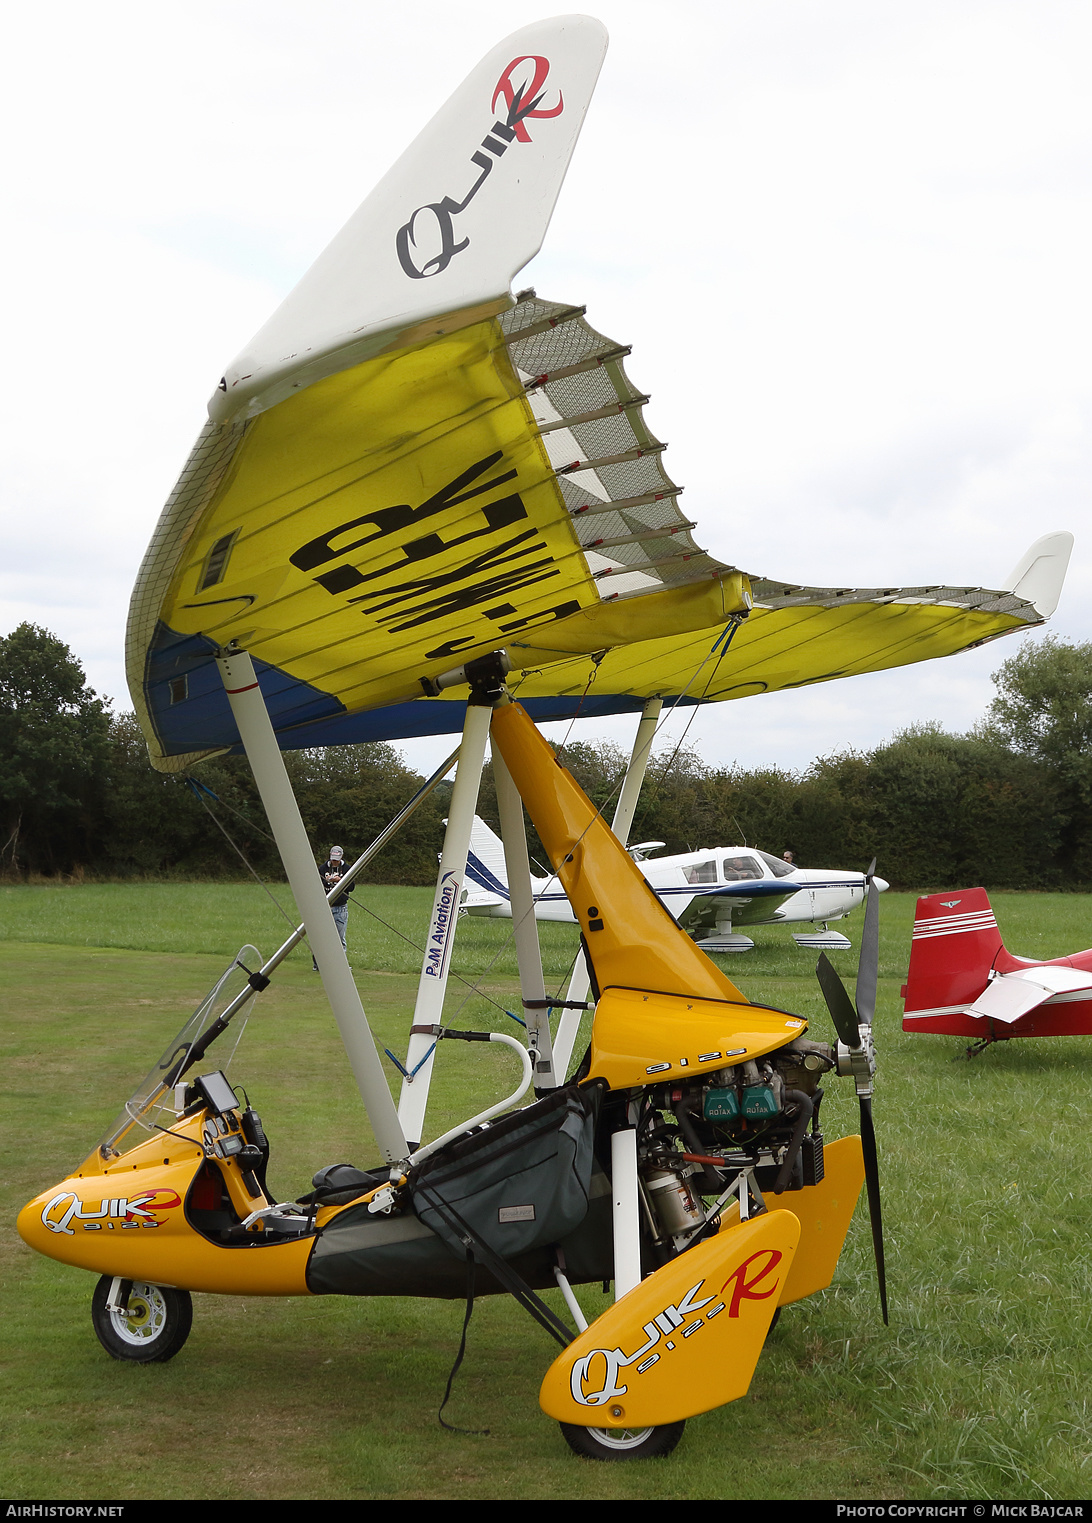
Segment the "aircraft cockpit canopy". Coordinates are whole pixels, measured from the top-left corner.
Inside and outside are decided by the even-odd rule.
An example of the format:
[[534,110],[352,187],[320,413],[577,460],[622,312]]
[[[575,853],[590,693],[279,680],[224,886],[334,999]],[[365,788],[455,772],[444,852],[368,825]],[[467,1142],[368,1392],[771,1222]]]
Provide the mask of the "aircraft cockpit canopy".
[[713,856],[686,869],[686,878],[689,885],[703,885],[721,882],[735,882],[769,878],[771,874],[775,877],[789,876],[794,868],[788,863],[757,849],[724,857]]
[[765,877],[761,862],[752,854],[737,854],[724,858],[722,865],[722,873],[723,881],[729,882],[742,881]]

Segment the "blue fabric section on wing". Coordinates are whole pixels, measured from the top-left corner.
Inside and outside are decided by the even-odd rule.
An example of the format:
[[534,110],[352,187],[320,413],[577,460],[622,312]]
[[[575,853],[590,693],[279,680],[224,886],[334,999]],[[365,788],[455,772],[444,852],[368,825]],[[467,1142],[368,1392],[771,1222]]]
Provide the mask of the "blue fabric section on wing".
[[[466,702],[425,698],[350,714],[337,699],[255,658],[254,667],[282,750],[462,733]],[[221,748],[242,752],[237,731],[214,659],[216,647],[204,636],[178,634],[161,623],[149,653],[145,681],[149,710],[163,751],[169,755]],[[585,696],[565,695],[525,700],[524,706],[535,722],[604,717],[643,710],[645,698],[626,695]],[[666,707],[680,700],[666,697]]]
[[[147,658],[145,688],[150,715],[165,754],[175,754],[224,747],[241,750],[238,732],[214,657],[217,649],[204,635],[180,635],[161,623]],[[255,658],[254,667],[272,723],[278,732],[330,721],[345,712],[340,701]],[[321,740],[281,741],[283,748],[327,743]]]

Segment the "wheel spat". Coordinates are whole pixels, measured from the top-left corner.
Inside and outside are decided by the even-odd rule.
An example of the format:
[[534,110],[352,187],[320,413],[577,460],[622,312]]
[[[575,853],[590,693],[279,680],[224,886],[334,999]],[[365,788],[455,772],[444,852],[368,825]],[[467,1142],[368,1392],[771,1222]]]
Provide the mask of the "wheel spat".
[[876,863],[874,858],[866,875],[867,895],[856,986],[856,1003],[852,1001],[840,977],[824,952],[820,956],[816,974],[839,1039],[838,1070],[853,1076],[858,1098],[865,1179],[883,1322],[889,1324],[877,1148],[872,1109],[875,1063],[872,1030],[877,998],[879,963],[879,893],[873,881]]

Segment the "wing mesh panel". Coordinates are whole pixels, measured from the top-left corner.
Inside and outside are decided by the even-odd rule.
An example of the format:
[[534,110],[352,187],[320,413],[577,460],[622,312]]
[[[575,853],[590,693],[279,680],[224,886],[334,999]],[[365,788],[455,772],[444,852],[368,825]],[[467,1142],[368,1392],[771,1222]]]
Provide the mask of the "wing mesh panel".
[[[552,424],[611,406],[620,409],[609,416],[549,430],[542,436],[554,468],[652,449],[636,458],[559,476],[560,489],[594,573],[607,582],[603,595],[642,591],[717,574],[726,568],[696,545],[676,501],[681,490],[664,471],[662,446],[643,421],[643,394],[633,386],[618,355],[619,346],[586,323],[581,310],[524,293],[516,306],[500,318],[512,361],[527,386],[531,407],[541,424]],[[610,504],[642,497],[655,500],[611,511]],[[591,364],[575,374],[556,376],[555,372]],[[625,538],[626,543],[602,543]]]

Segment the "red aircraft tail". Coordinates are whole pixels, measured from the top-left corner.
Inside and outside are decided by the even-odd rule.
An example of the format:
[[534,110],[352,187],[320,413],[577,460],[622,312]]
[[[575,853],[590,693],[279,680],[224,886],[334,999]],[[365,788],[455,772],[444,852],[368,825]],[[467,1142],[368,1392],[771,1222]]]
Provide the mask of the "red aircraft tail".
[[[1004,945],[986,892],[982,887],[925,896],[917,901],[908,977],[901,993],[905,1001],[903,1029],[923,1031],[930,1016],[943,1017],[973,1001],[986,987],[989,973]],[[917,1018],[906,1019],[919,1011]]]

